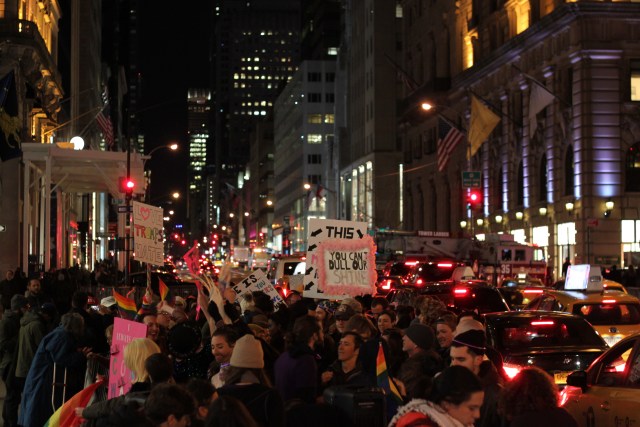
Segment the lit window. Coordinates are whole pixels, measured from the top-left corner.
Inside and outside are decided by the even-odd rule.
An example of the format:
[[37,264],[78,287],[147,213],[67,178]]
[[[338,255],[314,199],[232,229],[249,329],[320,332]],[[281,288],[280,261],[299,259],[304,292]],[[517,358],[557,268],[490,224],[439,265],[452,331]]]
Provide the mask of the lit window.
[[631,60],[630,81],[630,101],[640,101],[640,60]]
[[321,144],[322,142],[322,135],[320,134],[308,134],[307,137],[307,142],[310,144]]
[[316,124],[321,124],[322,122],[322,115],[320,114],[310,114],[309,113],[307,122],[309,123]]
[[337,56],[338,54],[338,48],[336,47],[329,47],[327,51],[327,54],[331,56]]
[[335,122],[334,118],[334,114],[325,114],[324,121],[324,123],[331,124],[332,124]]

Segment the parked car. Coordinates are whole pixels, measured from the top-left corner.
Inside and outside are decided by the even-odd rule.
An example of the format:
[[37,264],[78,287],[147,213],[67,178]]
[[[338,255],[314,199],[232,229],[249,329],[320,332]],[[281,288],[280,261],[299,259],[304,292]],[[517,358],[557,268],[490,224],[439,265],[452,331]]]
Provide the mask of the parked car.
[[509,311],[511,312],[484,314],[488,344],[502,354],[504,371],[509,378],[513,378],[523,368],[529,366],[537,366],[550,374],[558,385],[565,385],[567,376],[572,372],[588,366],[609,347],[605,342],[585,319],[579,316],[566,313],[534,311]]
[[300,254],[291,255],[277,256],[272,258],[269,265],[267,276],[274,286],[281,289],[285,297],[290,290],[294,290],[302,294],[304,283],[303,284],[306,266],[306,255]]
[[623,339],[600,356],[585,370],[579,370],[569,375],[567,379],[567,385],[561,393],[561,404],[577,421],[580,426],[590,427],[597,426],[636,426],[640,421],[640,414],[637,410],[640,406],[640,334],[636,334]]
[[545,290],[545,288],[541,281],[537,282],[526,282],[522,283],[515,280],[505,280],[498,289],[513,310],[520,310],[534,299],[542,294]]

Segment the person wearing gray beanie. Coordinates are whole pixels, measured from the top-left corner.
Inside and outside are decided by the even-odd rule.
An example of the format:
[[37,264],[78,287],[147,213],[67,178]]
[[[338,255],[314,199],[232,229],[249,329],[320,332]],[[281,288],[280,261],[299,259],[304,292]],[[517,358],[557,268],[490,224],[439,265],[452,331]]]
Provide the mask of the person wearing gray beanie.
[[441,356],[435,350],[435,335],[431,327],[420,323],[416,323],[409,326],[404,332],[402,350],[409,356],[401,365],[397,377],[404,384],[406,393],[405,397],[409,399],[416,398],[427,398],[426,391],[428,388],[426,386],[436,374],[444,368]]
[[424,351],[430,350],[434,348],[435,340],[435,336],[433,330],[428,326],[420,323],[411,325],[405,330],[405,334],[403,338],[403,349],[410,356],[421,350]]

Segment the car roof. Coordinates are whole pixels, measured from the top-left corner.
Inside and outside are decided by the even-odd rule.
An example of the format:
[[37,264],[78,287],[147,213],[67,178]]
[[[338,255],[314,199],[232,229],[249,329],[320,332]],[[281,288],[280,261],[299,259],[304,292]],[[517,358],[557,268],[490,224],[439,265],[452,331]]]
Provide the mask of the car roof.
[[571,291],[549,290],[545,292],[563,300],[573,303],[581,301],[591,303],[596,303],[607,297],[611,298],[614,297],[618,302],[631,303],[640,303],[639,299],[633,296],[617,290],[605,290],[601,292],[587,292]]

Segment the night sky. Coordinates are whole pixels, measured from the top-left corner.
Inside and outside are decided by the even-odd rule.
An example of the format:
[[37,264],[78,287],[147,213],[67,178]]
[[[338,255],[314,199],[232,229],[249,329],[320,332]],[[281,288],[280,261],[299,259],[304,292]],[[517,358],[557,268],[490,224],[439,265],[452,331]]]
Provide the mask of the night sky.
[[177,154],[168,150],[157,150],[148,164],[152,172],[151,196],[152,204],[160,204],[168,194],[176,190],[186,195],[187,187],[188,141],[187,128],[187,91],[189,87],[209,87],[209,48],[213,1],[189,0],[188,7],[159,7],[155,2],[139,2],[143,5],[139,17],[141,26],[140,37],[140,67],[143,79],[143,97],[140,107],[148,150],[159,145],[165,145],[175,141],[182,147]]

